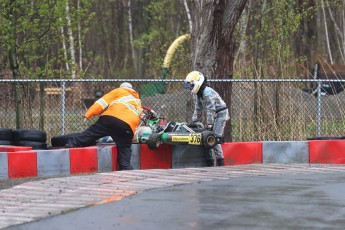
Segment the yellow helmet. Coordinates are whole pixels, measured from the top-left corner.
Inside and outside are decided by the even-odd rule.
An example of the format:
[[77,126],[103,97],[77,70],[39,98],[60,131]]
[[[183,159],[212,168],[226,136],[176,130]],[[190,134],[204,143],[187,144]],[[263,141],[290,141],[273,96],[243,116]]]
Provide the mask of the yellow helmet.
[[204,82],[205,80],[205,78],[202,73],[201,73],[197,71],[191,71],[187,76],[184,82],[184,88],[186,88],[190,89],[192,93],[196,94],[197,93]]

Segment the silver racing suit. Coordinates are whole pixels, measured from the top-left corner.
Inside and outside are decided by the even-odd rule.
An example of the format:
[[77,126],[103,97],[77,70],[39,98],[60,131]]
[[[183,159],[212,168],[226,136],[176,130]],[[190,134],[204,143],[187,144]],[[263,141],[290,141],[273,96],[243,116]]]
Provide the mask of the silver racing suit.
[[[203,92],[202,97],[198,97],[195,93],[194,97],[195,105],[194,112],[192,117],[192,121],[195,122],[200,121],[204,107],[206,114],[206,120],[207,126],[212,125],[212,131],[219,135],[223,135],[226,122],[229,118],[229,112],[227,108],[225,103],[218,93],[210,87],[206,86]],[[213,158],[212,156],[214,155],[216,159],[222,159],[224,158],[222,149],[220,144],[217,144],[210,152],[210,157]]]

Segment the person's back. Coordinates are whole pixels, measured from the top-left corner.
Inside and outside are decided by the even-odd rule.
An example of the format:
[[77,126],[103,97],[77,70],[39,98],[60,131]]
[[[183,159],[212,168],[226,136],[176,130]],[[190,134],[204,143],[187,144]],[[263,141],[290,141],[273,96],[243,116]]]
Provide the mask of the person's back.
[[133,132],[134,133],[139,124],[140,120],[140,116],[142,108],[141,107],[141,103],[139,97],[139,93],[131,88],[127,87],[123,87],[116,88],[99,99],[94,103],[86,113],[85,116],[88,119],[100,113],[102,117],[106,115],[115,117],[125,122],[130,125]]
[[85,121],[89,120],[92,117],[101,114],[97,121],[78,136],[68,141],[65,147],[70,148],[91,146],[96,140],[105,136],[111,136],[118,149],[118,161],[120,166],[120,170],[128,170],[133,169],[130,164],[130,160],[132,153],[131,147],[133,138],[135,131],[139,124],[140,120],[140,116],[142,111],[141,102],[139,98],[139,94],[135,91],[130,83],[125,82],[120,85],[120,87],[113,90],[97,100],[88,110],[85,114]]

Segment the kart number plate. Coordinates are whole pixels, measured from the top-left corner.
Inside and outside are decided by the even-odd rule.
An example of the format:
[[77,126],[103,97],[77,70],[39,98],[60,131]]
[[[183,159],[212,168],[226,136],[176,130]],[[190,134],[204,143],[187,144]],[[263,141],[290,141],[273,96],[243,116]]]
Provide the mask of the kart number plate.
[[189,134],[189,142],[187,143],[194,145],[200,145],[201,143],[201,138],[202,140],[201,134]]

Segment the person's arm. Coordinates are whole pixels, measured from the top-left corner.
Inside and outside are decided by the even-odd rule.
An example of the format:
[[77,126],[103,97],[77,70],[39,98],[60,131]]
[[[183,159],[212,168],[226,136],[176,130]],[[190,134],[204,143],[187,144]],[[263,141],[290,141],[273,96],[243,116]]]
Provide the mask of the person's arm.
[[197,98],[197,96],[194,97],[195,103],[195,105],[193,114],[192,118],[192,122],[196,122],[200,120],[202,112],[203,107],[202,102],[202,101]]
[[216,98],[213,94],[211,94],[209,95],[204,97],[205,99],[206,105],[206,117],[207,127],[211,129],[214,123],[215,112]]
[[106,94],[102,97],[97,100],[88,110],[85,114],[84,117],[89,120],[91,118],[99,114],[105,110],[109,105],[111,101],[113,101],[116,96],[117,92],[117,90],[115,89],[110,92]]

